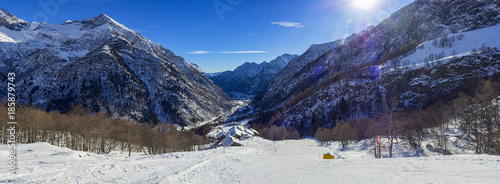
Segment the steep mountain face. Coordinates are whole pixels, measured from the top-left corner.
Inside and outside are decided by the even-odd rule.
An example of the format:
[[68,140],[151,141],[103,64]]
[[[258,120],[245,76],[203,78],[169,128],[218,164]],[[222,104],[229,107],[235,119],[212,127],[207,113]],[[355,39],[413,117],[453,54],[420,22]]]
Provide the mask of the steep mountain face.
[[254,86],[257,86],[249,93],[252,94],[257,94],[263,91],[266,89],[271,80],[285,67],[287,66],[289,62],[299,55],[296,55],[285,54],[283,55],[278,57],[270,62],[266,65],[264,67],[255,77],[254,80]]
[[201,72],[201,66],[200,68],[197,64],[193,63],[189,63],[190,66],[191,64],[191,68],[192,67],[198,71]]
[[[392,106],[403,109],[414,107],[424,107],[440,99],[449,100],[457,96],[458,92],[474,93],[475,86],[471,87],[471,81],[474,85],[485,78],[498,79],[499,73],[499,53],[492,47],[500,47],[500,44],[494,39],[500,37],[500,29],[494,26],[500,22],[500,1],[432,0],[417,0],[393,14],[375,27],[370,27],[358,34],[354,34],[346,39],[343,44],[317,51],[314,55],[309,54],[311,49],[293,61],[274,78],[266,90],[255,102],[256,107],[260,108],[261,116],[255,120],[259,122],[299,127],[303,133],[311,134],[312,119],[320,119],[321,125],[331,127],[340,119],[356,119],[360,117],[370,117],[379,112],[386,112]],[[470,32],[476,30],[484,33]],[[474,48],[476,52],[469,52]],[[293,63],[300,63],[293,67]],[[490,30],[484,31],[483,27]]]
[[247,62],[242,65],[238,67],[233,71],[227,71],[220,74],[211,78],[211,79],[227,93],[232,97],[237,99],[240,98],[247,98],[259,93],[263,91],[268,85],[271,79],[287,65],[289,61],[290,61],[298,55],[284,54],[269,62],[264,62],[260,64],[252,63]]
[[[23,104],[32,104],[37,107],[50,110],[68,111],[72,105],[82,105],[93,111],[106,111],[116,118],[126,118],[140,122],[161,120],[168,123],[190,124],[207,121],[229,112],[232,107],[232,100],[208,78],[198,70],[171,51],[133,31],[104,14],[81,21],[67,21],[59,25],[32,22],[28,23],[17,18],[1,8],[0,11],[0,79],[5,84],[7,73],[16,72],[16,88],[17,102]],[[6,97],[7,89],[1,89],[1,95]]]
[[275,77],[271,79],[267,88],[255,97],[255,104],[259,107],[269,107],[267,104],[272,101],[280,101],[279,99],[291,93],[291,92],[282,89],[282,87],[286,86],[301,69],[308,63],[315,59],[329,50],[335,48],[340,41],[328,43],[322,44],[317,44],[310,46],[306,52],[301,55],[296,57],[290,61],[288,65],[279,72]]
[[18,31],[23,27],[27,25],[27,22],[18,18],[14,16],[8,12],[1,8],[0,9],[0,25],[1,25],[11,30]]

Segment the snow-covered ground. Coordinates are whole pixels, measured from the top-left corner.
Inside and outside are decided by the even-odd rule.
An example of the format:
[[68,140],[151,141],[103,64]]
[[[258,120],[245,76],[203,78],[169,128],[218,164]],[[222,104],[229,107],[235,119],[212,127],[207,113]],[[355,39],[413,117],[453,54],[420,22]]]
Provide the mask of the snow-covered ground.
[[222,132],[228,132],[231,128],[236,127],[243,129],[247,127],[248,127],[247,124],[249,120],[247,119],[246,119],[239,122],[235,122],[219,125],[214,127],[207,135],[207,137],[211,137],[215,138]]
[[[230,103],[232,103],[232,109],[224,113],[207,121],[197,122],[193,125],[189,125],[184,127],[185,130],[190,130],[190,129],[202,126],[206,124],[210,124],[217,123],[220,121],[224,121],[237,111],[242,108],[250,104],[252,102],[249,100],[234,100]],[[177,128],[179,131],[183,128],[181,126],[177,126]]]
[[[240,141],[239,139],[248,139],[253,137],[259,133],[255,130],[247,126],[248,120],[245,120],[241,122],[236,122],[220,125],[213,128],[206,136],[209,138],[213,138],[218,140],[214,146],[222,146],[240,145],[244,146]],[[233,143],[237,143],[235,144],[233,145]]]
[[[24,144],[18,145],[18,174],[14,176],[9,175],[6,167],[0,167],[0,183],[133,183],[277,183],[498,183],[500,179],[500,156],[480,155],[461,155],[375,159],[372,153],[362,149],[366,148],[363,142],[351,145],[349,149],[341,151],[338,143],[333,143],[327,146],[321,146],[313,139],[277,141],[265,140],[259,137],[255,137],[248,140],[243,140],[245,147],[222,147],[205,151],[172,153],[159,155],[145,155],[141,153],[134,153],[132,157],[116,152],[108,155],[89,153],[53,146],[46,143]],[[5,145],[0,145],[0,165],[5,166],[9,148]],[[337,157],[333,160],[326,160],[320,159],[320,154],[331,152]]]
[[[438,47],[434,46],[433,40],[420,44],[415,52],[402,59],[397,68],[399,69],[406,68],[412,69],[424,67],[425,65],[438,62],[444,63],[455,57],[461,57],[469,55],[473,49],[480,49],[484,45],[487,47],[495,48],[500,48],[500,24],[497,25],[472,31],[448,35],[447,38],[454,40],[450,46],[439,47],[439,40],[444,37],[436,39]],[[389,72],[393,70],[390,61],[378,67],[380,69],[389,68]],[[435,56],[442,54],[443,58],[430,60],[426,62],[426,58],[431,54]],[[460,35],[463,35],[463,39],[459,40]]]

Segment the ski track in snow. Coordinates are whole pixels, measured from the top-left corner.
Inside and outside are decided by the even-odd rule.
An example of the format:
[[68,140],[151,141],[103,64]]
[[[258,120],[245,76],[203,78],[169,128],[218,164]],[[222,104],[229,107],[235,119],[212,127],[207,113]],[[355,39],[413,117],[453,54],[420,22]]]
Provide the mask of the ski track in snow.
[[[340,151],[338,143],[326,146],[321,146],[315,141],[310,139],[300,140],[272,141],[266,140],[258,137],[243,141],[246,147],[227,147],[224,155],[222,147],[205,151],[172,153],[159,155],[145,155],[141,153],[133,153],[131,158],[127,157],[127,153],[113,153],[109,155],[89,153],[53,146],[46,143],[24,144],[18,145],[18,174],[14,176],[8,175],[6,167],[1,167],[0,174],[0,183],[436,183],[497,183],[500,179],[500,156],[480,155],[466,155],[415,157],[386,159],[375,159],[371,153],[357,150]],[[1,166],[6,164],[8,145],[0,145]],[[325,160],[318,158],[327,152],[331,152],[337,157],[333,160]]]

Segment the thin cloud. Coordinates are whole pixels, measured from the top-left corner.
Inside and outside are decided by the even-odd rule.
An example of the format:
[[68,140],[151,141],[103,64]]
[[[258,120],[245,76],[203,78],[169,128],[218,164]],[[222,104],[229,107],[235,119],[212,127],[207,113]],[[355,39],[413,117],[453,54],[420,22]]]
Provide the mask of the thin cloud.
[[193,52],[189,52],[189,54],[208,54],[213,52],[207,51],[191,51]]
[[285,27],[291,27],[300,28],[305,26],[300,23],[292,22],[284,21],[280,21],[278,22],[272,22],[271,24],[275,25],[279,25]]
[[219,52],[203,51],[191,51],[193,52],[189,52],[189,54],[209,54],[213,53],[228,54],[252,54],[269,53],[266,51],[229,51]]

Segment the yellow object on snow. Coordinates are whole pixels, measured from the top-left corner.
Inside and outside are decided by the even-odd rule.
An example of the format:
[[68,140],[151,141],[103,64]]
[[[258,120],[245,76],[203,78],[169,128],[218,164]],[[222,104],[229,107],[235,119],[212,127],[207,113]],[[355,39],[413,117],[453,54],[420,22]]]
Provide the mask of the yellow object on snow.
[[334,156],[328,153],[329,154],[325,154],[323,155],[323,159],[334,159]]

